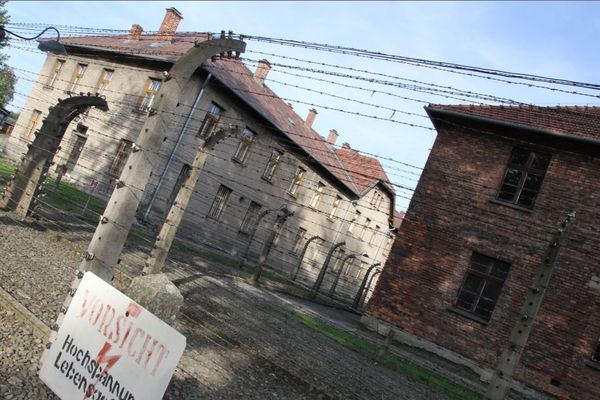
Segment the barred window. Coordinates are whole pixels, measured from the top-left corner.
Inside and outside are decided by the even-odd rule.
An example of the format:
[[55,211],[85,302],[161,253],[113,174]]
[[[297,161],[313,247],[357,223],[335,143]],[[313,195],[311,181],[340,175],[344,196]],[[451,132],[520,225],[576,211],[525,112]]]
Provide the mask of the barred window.
[[502,185],[498,194],[498,199],[527,208],[533,208],[551,157],[549,154],[542,153],[521,148],[515,147],[512,152],[509,163],[506,170]]
[[456,303],[456,307],[468,312],[486,321],[490,320],[491,316],[499,297],[510,266],[508,263],[474,252],[472,256],[471,263],[463,283],[460,289]]
[[71,81],[71,85],[69,89],[70,92],[76,92],[77,88],[85,74],[87,70],[88,65],[87,64],[83,64],[79,63],[81,64],[77,64],[77,66]]
[[254,140],[255,135],[250,129],[246,128],[245,129],[242,134],[242,137],[234,154],[233,159],[238,162],[243,163],[248,155],[250,147]]
[[290,186],[288,193],[292,195],[296,195],[297,192],[303,178],[306,172],[306,170],[301,167],[298,167],[295,174]]
[[208,216],[215,219],[220,220],[223,214],[224,209],[225,209],[230,196],[232,192],[231,189],[223,185],[221,185],[218,190],[210,210],[209,211]]
[[131,152],[133,143],[129,140],[121,139],[119,146],[115,155],[112,163],[108,171],[109,174],[116,177],[120,176],[122,172],[126,162]]
[[153,78],[149,78],[142,94],[138,99],[138,103],[136,107],[138,111],[145,111],[151,107],[155,98],[156,94],[160,88],[161,84],[161,80]]
[[198,137],[207,138],[213,134],[216,127],[219,121],[221,115],[224,109],[212,102],[199,130],[197,134]]
[[263,178],[269,181],[273,178],[276,168],[280,161],[283,154],[282,152],[276,149],[272,149],[270,157],[263,173]]

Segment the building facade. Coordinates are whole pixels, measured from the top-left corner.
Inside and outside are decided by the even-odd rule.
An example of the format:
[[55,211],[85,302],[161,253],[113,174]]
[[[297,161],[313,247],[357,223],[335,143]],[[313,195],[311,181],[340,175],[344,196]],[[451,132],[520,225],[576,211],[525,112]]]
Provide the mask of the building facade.
[[[339,244],[319,292],[348,301],[353,299],[367,269],[373,264],[384,262],[392,243],[395,193],[389,179],[376,159],[359,154],[348,145],[336,146],[337,132],[331,129],[326,140],[311,127],[318,113],[312,108],[304,120],[266,85],[270,67],[269,62],[263,59],[252,73],[240,60],[223,58],[210,61],[198,70],[182,95],[177,113],[171,116],[170,126],[138,212],[138,219],[159,227],[162,223],[189,169],[200,141],[222,128],[230,133],[210,152],[177,236],[204,247],[238,258],[256,259],[264,245],[279,209],[285,206],[294,213],[277,234],[268,261],[270,267],[309,286],[313,285],[332,246]],[[64,137],[52,171],[63,179],[106,199],[110,195],[133,147],[137,136],[165,76],[172,64],[198,41],[209,40],[210,34],[175,32],[182,17],[176,9],[168,8],[159,32],[145,35],[141,26],[134,24],[128,35],[63,38],[69,56],[49,54],[11,136],[7,151],[15,159],[26,151],[50,106],[71,93],[98,93],[106,98],[110,109],[108,113],[92,109],[71,124]]]
[[487,380],[495,369],[513,328],[526,317],[520,311],[529,292],[543,290],[533,284],[535,276],[542,273],[548,253],[560,223],[572,212],[576,211],[576,219],[563,244],[540,309],[516,370],[514,388],[563,399],[590,400],[600,398],[600,323],[600,269],[598,261],[600,242],[598,223],[600,160],[600,107],[553,107],[447,106],[431,105],[425,109],[439,132],[380,279],[362,321],[375,330],[393,329],[398,339],[470,368]]

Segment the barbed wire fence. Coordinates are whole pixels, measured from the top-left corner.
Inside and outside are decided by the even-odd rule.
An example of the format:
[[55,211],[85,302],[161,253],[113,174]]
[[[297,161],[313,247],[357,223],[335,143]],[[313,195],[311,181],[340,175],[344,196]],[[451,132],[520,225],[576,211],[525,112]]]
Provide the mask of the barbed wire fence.
[[[321,360],[325,366],[336,364],[336,353],[330,349],[315,348],[311,347],[310,332],[302,330],[292,345],[286,339],[289,334],[292,317],[288,314],[273,311],[266,301],[252,307],[251,312],[259,311],[261,316],[241,321],[236,316],[221,312],[222,303],[216,300],[208,301],[202,296],[203,302],[194,302],[183,312],[183,319],[196,327],[195,333],[203,338],[200,342],[208,341],[223,349],[240,348],[254,356],[267,359],[283,370],[292,371],[296,377],[312,373],[308,366],[315,360]],[[35,199],[39,205],[36,214],[55,229],[69,236],[75,224],[85,230],[91,230],[96,226],[92,221],[102,215],[101,205],[87,208],[85,196],[76,198],[64,196],[64,191],[58,190],[53,195],[49,189]],[[443,88],[424,82],[417,83],[425,87],[392,85],[387,82],[376,82],[372,80],[332,73],[323,73],[327,76],[335,76],[397,88],[415,93],[441,96],[445,99],[483,101],[493,104],[508,104],[522,106],[533,106],[523,102],[447,87]],[[408,179],[409,184],[401,183],[394,179],[392,184],[400,196],[410,199],[416,187],[417,179],[421,172],[421,167],[390,158],[375,156],[392,177],[400,179]],[[127,263],[120,270],[123,274],[133,276],[145,262],[145,256],[154,242],[151,235],[141,228],[132,232],[135,243],[126,253]],[[90,134],[98,135],[108,145],[115,145],[128,134],[118,121],[123,118],[122,114],[111,110],[105,119],[92,112],[85,118],[100,120],[105,123],[109,133],[94,129],[89,130]],[[521,229],[509,228],[499,224],[491,224],[491,228],[503,230],[507,233],[543,243],[548,241],[554,227],[549,223],[536,223]],[[100,146],[80,155],[82,164],[77,166],[91,174],[98,174],[98,170],[84,165],[93,165],[101,160],[108,164],[112,157]],[[203,279],[204,288],[217,287],[231,294],[228,299],[237,309],[250,311],[237,290],[214,279]],[[204,178],[217,184],[227,178],[243,190],[242,195],[251,199],[256,188],[237,178],[207,171]],[[529,79],[533,81],[596,90],[594,86],[562,80],[549,80],[542,77],[500,75],[504,83],[517,84],[507,79]],[[356,384],[349,381],[366,377],[373,368],[373,363],[357,358],[350,368],[354,372],[347,377],[349,387],[356,388]],[[196,275],[195,270],[178,258],[170,257],[168,262],[176,267],[172,269],[172,278],[184,281]],[[422,204],[439,211],[473,219],[478,222],[490,224],[470,213],[468,209],[454,210],[432,201]],[[434,130],[430,126],[358,112],[350,112],[357,117],[379,119],[408,126],[415,129]],[[124,107],[130,107],[140,94],[107,90],[107,94],[125,98],[111,103]],[[38,90],[30,95],[20,93],[16,95],[32,98],[50,106],[54,104],[56,97],[48,91]],[[498,190],[482,182],[463,180],[461,189],[468,192]],[[257,157],[248,161],[248,168],[262,170],[269,153],[263,149],[254,149]],[[289,252],[296,232],[284,226],[281,237],[287,238],[287,243],[273,247],[275,252]],[[210,208],[215,193],[204,193],[201,188],[194,188],[198,206]],[[325,383],[334,380],[340,381],[340,374],[323,371],[319,374],[321,382],[314,385],[325,392],[329,390]],[[397,114],[403,114],[402,110],[344,97],[344,101],[352,101],[363,106],[369,106]],[[239,234],[239,223],[223,220],[219,223],[227,236]],[[373,398],[372,388],[360,388],[351,394],[345,393],[346,398]],[[219,249],[221,240],[218,236],[203,236],[205,248]],[[315,74],[325,72],[307,67],[296,67],[272,63],[276,67]],[[347,112],[337,107],[284,98],[285,100],[339,112]],[[223,162],[229,162],[232,156],[217,147],[211,156]],[[391,387],[380,386],[382,398],[397,398],[398,393]],[[317,211],[326,215],[333,205],[334,197],[326,196],[322,201],[323,210]],[[578,201],[575,196],[555,193],[549,197],[571,203]],[[184,225],[180,227],[181,237],[194,238],[194,227]],[[327,248],[319,245],[311,257],[322,260],[327,256]],[[173,129],[184,128],[181,119],[187,115],[183,112],[173,116]],[[19,74],[21,79],[30,79],[37,72],[21,70]],[[245,206],[231,203],[228,207],[234,207],[236,215],[243,215]],[[200,118],[191,118],[196,125],[202,124],[204,114],[210,110],[199,110]],[[83,189],[88,183],[81,178],[75,178],[71,182]],[[206,216],[192,209],[187,209],[190,217],[203,218]],[[291,261],[289,265],[280,266],[279,270],[292,271],[297,265]],[[64,149],[74,145],[73,138],[66,137],[63,141]],[[254,238],[257,247],[265,244],[265,237],[260,235]],[[421,221],[421,216],[408,214],[405,218],[413,222]],[[449,237],[442,232],[438,235],[432,234],[436,240],[447,241]],[[594,93],[568,92],[576,96],[597,97]],[[93,34],[105,32],[86,28],[76,28],[88,34]],[[285,45],[314,47],[314,44],[286,42]],[[223,122],[240,123],[244,122],[224,115]],[[428,63],[428,67],[449,68],[453,66]],[[59,153],[56,162],[67,162],[64,153]],[[279,201],[290,201],[283,193],[279,196],[273,196]],[[273,44],[281,40],[259,37],[255,40],[267,40]],[[570,111],[582,117],[587,116],[584,112],[574,109]],[[333,93],[321,92],[326,95],[340,100],[340,96]],[[165,154],[157,154],[161,163],[167,162]],[[306,191],[315,189],[302,182],[301,188]],[[370,88],[354,86],[357,91],[368,92]],[[597,252],[592,251],[581,256],[598,257]],[[169,185],[175,185],[175,178],[165,177]],[[218,370],[224,369],[218,362],[212,362],[213,367]],[[420,118],[424,117],[407,111],[404,115]],[[333,229],[326,223],[319,227],[325,231]],[[316,145],[307,147],[316,153],[321,149]],[[348,218],[339,223],[347,226],[353,221]],[[252,338],[248,338],[247,331],[259,332]],[[169,199],[159,194],[159,201],[167,203]],[[312,90],[309,83],[304,87],[295,87],[302,90]],[[283,354],[288,350],[301,360]],[[487,72],[480,70],[467,70],[470,74]],[[314,76],[302,76],[309,81],[319,79]],[[363,177],[373,179],[377,177],[365,172]],[[578,232],[573,235],[594,234],[598,232]],[[82,88],[93,90],[93,84],[86,86],[82,84]],[[353,85],[331,82],[335,85],[345,85],[348,89]],[[191,105],[183,104],[181,109],[191,109]],[[403,62],[418,63],[420,60],[403,60]],[[473,341],[466,333],[462,340]],[[193,373],[180,368],[184,373],[194,377]],[[186,161],[176,156],[176,160],[181,164]],[[257,336],[263,336],[266,340],[256,341]],[[39,83],[49,77],[39,76]],[[309,63],[316,63],[310,60],[294,60]],[[23,108],[23,112],[32,112],[33,109]],[[374,155],[356,149],[360,154]],[[25,138],[20,138],[24,144],[30,142]],[[310,289],[309,282],[304,282],[305,288]],[[457,126],[462,129],[473,129],[465,126]],[[506,215],[498,211],[498,218]],[[114,176],[105,176],[109,182]],[[23,222],[12,220],[25,227]],[[475,133],[487,133],[475,129]],[[549,90],[561,89],[540,87]],[[233,87],[234,91],[244,89]],[[251,64],[257,61],[248,59]],[[334,164],[328,168],[337,168]],[[327,46],[327,51],[334,50]],[[369,71],[352,71],[364,73]],[[25,45],[24,49],[32,50]],[[170,137],[167,142],[174,141]],[[327,67],[340,67],[331,65]],[[288,83],[277,82],[284,85]]]

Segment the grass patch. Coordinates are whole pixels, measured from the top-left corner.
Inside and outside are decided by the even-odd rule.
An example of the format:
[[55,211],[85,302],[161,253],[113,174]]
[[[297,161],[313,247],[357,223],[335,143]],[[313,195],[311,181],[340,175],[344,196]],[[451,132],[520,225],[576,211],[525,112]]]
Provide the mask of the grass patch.
[[215,262],[234,268],[238,268],[238,261],[228,256],[212,252],[201,250],[194,246],[184,242],[176,241],[173,245],[176,250],[192,254],[200,257],[206,260]]
[[[399,357],[389,352],[384,358],[382,362],[385,366],[394,370],[399,371],[425,382],[433,388],[456,399],[467,400],[477,400],[481,399],[481,395],[442,376],[425,368]],[[275,312],[285,315],[341,344],[346,347],[365,355],[370,358],[374,359],[377,353],[377,345],[350,333],[330,326],[322,322],[318,319],[307,314],[271,307]]]
[[[69,213],[79,214],[84,219],[96,222],[99,214],[102,214],[106,206],[106,202],[77,189],[68,183],[61,182],[56,190],[56,181],[52,176],[46,179],[46,190],[47,195],[41,200],[50,206]],[[4,161],[0,160],[0,189],[3,188],[15,171],[16,167]]]

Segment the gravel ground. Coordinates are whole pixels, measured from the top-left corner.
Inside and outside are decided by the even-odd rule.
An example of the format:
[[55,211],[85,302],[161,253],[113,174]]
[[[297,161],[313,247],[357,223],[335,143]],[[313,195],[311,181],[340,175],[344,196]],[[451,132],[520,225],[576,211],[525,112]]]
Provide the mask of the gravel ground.
[[[277,311],[290,307],[291,302],[282,296],[247,284],[244,273],[187,256],[175,255],[177,259],[188,262],[170,262],[165,272],[179,287],[185,298],[185,303],[175,327],[187,337],[188,345],[164,398],[173,399],[441,399],[447,398],[422,382],[373,364],[372,360],[348,349]],[[0,285],[46,324],[52,325],[91,234],[91,230],[72,218],[62,221],[61,226],[43,220],[25,225],[14,221],[10,215],[0,212]],[[27,331],[27,327],[7,311],[0,313],[2,320],[0,362],[0,399],[38,399],[53,398],[35,375],[43,344]],[[124,256],[114,283],[117,288],[125,288],[129,277],[140,271],[147,246],[138,241]]]

